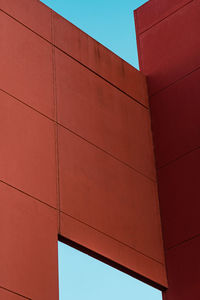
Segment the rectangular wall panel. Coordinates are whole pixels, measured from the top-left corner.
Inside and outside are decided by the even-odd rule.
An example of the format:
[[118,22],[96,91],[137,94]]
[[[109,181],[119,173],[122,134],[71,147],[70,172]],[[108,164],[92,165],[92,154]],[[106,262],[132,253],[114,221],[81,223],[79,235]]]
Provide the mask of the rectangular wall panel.
[[163,226],[165,241],[165,245],[167,248],[189,239],[194,236],[200,234],[200,227],[199,216],[200,206],[199,195],[200,191],[199,184],[200,151],[199,147],[197,150],[193,151],[159,170],[158,171],[159,189],[160,199],[161,199],[160,203]]
[[115,157],[129,165],[151,179],[155,180],[155,169],[153,149],[149,110],[145,108],[89,70],[70,58],[62,52],[56,49],[55,55],[56,69],[56,80],[57,100],[58,122]]
[[9,184],[40,200],[54,207],[57,207],[56,182],[56,165],[55,142],[55,131],[53,122],[18,101],[12,97],[3,92],[0,92],[0,119],[1,129],[0,152],[0,179]]
[[141,54],[140,53],[142,70],[148,77],[149,89],[150,95],[154,94],[193,71],[200,66],[200,58],[199,54],[200,42],[199,34],[200,20],[199,16],[200,14],[200,4],[199,0],[194,0],[167,18],[139,36],[139,42]]
[[150,180],[114,159],[85,141],[74,135],[60,126],[59,131],[59,143],[60,197],[60,209],[65,213],[130,246],[148,256],[164,264],[162,249],[162,240],[160,226],[159,208],[158,208],[156,184]]
[[26,26],[46,39],[50,41],[52,41],[52,28],[51,23],[52,15],[51,11],[48,7],[38,0],[30,0],[32,1],[23,0],[17,1],[19,0],[1,0],[1,6],[0,8],[5,12],[14,18],[18,20]]
[[152,123],[152,127],[154,135],[154,141],[157,164],[160,167],[170,162],[200,146],[200,103],[199,99],[200,91],[200,87],[199,83],[200,77],[200,67],[199,69],[191,73],[190,74],[161,92],[151,97]]
[[113,238],[80,221],[73,218],[61,212],[60,220],[61,224],[60,234],[64,237],[66,237],[75,242],[99,254],[115,263],[119,264],[123,269],[123,271],[125,267],[130,272],[134,273],[139,274],[139,278],[143,277],[144,282],[149,279],[152,285],[152,281],[158,285],[167,286],[167,281],[166,276],[165,265],[144,255],[136,250]]
[[49,117],[54,118],[53,82],[52,53],[52,46],[40,37],[1,11],[0,12],[0,26],[1,30],[0,34],[1,40],[0,54],[1,58],[0,63],[0,69],[4,71],[0,75],[1,84],[0,87],[7,92]]
[[[93,71],[98,74],[111,83],[116,86],[121,90],[128,94],[139,102],[148,107],[148,96],[147,92],[146,79],[143,74],[124,61],[116,55],[103,46],[69,22],[60,16],[54,13],[54,31],[55,45],[85,65]],[[70,43],[68,42],[70,39]]]
[[138,34],[140,34],[161,21],[166,18],[170,15],[174,13],[179,9],[188,3],[192,1],[190,0],[149,0],[149,1],[145,3],[142,7],[137,10],[136,11],[136,16],[137,20],[136,22]]
[[0,285],[19,294],[24,295],[31,299],[44,300],[58,300],[58,294],[57,241],[57,214],[55,209],[49,207],[0,182],[0,233],[1,237],[0,258]]
[[199,258],[200,240],[200,236],[196,237],[196,238],[189,240],[182,244],[178,246],[167,251],[166,256],[166,262],[168,267],[168,271],[169,289],[165,295],[164,300],[178,300],[199,299],[199,287],[200,275]]

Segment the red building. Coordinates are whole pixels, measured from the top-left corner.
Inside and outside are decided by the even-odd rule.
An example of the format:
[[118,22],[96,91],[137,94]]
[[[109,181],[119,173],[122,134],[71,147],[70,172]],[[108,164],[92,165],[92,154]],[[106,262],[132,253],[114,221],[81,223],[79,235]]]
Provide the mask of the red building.
[[149,96],[155,152],[160,203],[168,281],[169,288],[165,295],[167,300],[199,299],[200,267],[199,255],[200,251],[200,203],[199,180],[200,154],[200,71],[200,1],[172,0],[151,0],[136,11],[135,16],[140,63],[141,70],[146,75],[148,80]]
[[[0,18],[1,38],[0,57],[1,79],[0,104],[1,136],[0,159],[0,232],[1,236],[0,259],[0,299],[5,300],[54,300],[58,299],[58,256],[57,243],[59,239],[76,247],[123,271],[165,291],[163,295],[168,300],[198,299],[198,286],[200,275],[200,266],[198,254],[200,250],[198,172],[200,164],[199,146],[200,126],[199,121],[199,59],[200,41],[199,37],[200,13],[200,1],[187,1],[151,0],[136,11],[135,15],[141,71],[137,70],[37,0],[0,0]],[[156,163],[154,159],[154,146]]]

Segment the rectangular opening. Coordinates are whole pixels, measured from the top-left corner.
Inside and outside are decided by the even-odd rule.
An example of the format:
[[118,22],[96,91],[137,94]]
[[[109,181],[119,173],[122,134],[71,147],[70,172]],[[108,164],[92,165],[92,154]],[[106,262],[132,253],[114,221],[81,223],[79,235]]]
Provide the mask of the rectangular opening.
[[[58,241],[58,248],[59,270],[59,300],[64,300],[68,299],[73,300],[103,300],[109,300],[113,299],[117,300],[121,299],[152,300],[162,300],[162,292],[159,290],[119,270],[120,267],[117,269],[104,262],[103,263],[104,258],[96,259],[98,255],[87,250],[73,243],[68,241],[68,244]],[[80,248],[83,252],[79,250],[76,248]]]

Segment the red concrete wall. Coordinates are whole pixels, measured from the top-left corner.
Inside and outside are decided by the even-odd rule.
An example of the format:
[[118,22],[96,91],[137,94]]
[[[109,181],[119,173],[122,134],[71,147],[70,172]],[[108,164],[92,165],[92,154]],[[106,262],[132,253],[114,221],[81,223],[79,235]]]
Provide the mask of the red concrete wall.
[[168,273],[169,289],[164,295],[167,300],[199,299],[200,263],[199,257],[200,249],[200,230],[199,213],[200,207],[199,178],[200,156],[200,104],[199,100],[200,90],[200,55],[200,4],[199,0],[187,1],[151,0],[136,11],[135,16],[141,69],[148,78],[153,135],[154,139],[161,211],[167,267]]
[[58,235],[77,243],[114,262],[146,280],[163,287],[167,285],[166,279],[157,188],[146,81],[145,76],[61,17],[36,0],[1,0],[0,25],[1,30],[0,65],[1,70],[0,81],[1,86],[0,99],[1,144],[0,149],[0,233],[1,237],[0,258],[0,300],[16,299],[58,300],[57,244]]

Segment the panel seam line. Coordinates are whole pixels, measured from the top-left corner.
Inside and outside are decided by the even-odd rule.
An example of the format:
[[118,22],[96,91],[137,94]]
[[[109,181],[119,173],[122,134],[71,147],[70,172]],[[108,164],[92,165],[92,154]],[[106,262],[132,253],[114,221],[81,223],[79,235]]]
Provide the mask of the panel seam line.
[[195,0],[191,0],[189,1],[173,11],[173,12],[170,13],[166,16],[160,20],[156,22],[155,22],[150,26],[139,33],[139,35],[141,35],[152,28],[166,19],[174,14],[178,11],[180,10],[191,3],[192,2]]
[[[129,245],[113,237],[106,233],[101,231],[90,225],[80,220],[75,217],[74,217],[71,215],[66,213],[61,210],[61,214],[62,213],[67,216],[77,221],[78,222],[83,224],[98,232],[119,243],[131,249],[148,258],[153,260],[158,263],[164,266],[164,263],[163,263],[152,257],[147,255],[133,247],[132,247]],[[61,235],[62,237],[62,234]]]
[[[173,82],[168,85],[167,86],[162,88],[156,92],[150,95],[149,94],[149,98],[153,97],[158,94],[174,85],[178,82],[185,79],[185,78],[189,76],[193,73],[199,70],[197,69],[200,69],[200,66],[199,66],[197,67],[196,67],[191,71],[187,73]],[[150,78],[150,76],[146,76],[149,78]]]
[[97,145],[96,145],[80,135],[72,130],[66,127],[57,121],[46,115],[42,113],[36,109],[14,96],[4,90],[0,88],[0,90],[16,100],[17,101],[31,109],[51,121],[57,125],[58,125],[71,133],[76,136],[83,140],[94,147],[103,152],[114,159],[115,160],[119,162],[123,165],[125,166],[148,179],[151,181],[156,183],[157,182],[156,179],[154,179],[145,174],[133,167],[127,163],[118,158]]
[[180,159],[181,159],[186,156],[193,152],[198,150],[199,148],[200,150],[200,146],[199,146],[197,147],[196,147],[192,149],[189,151],[188,151],[181,155],[177,157],[173,160],[170,161],[163,165],[159,167],[158,166],[158,170],[159,170],[166,167],[171,164],[175,162]]
[[[121,92],[141,106],[146,109],[149,110],[149,107],[148,107],[132,96],[110,81],[101,75],[90,68],[86,65],[81,62],[77,59],[66,52],[62,49],[57,46],[47,39],[33,30],[29,27],[8,13],[1,9],[0,10],[18,23],[22,25],[29,30],[50,44],[54,46],[54,47],[62,52],[73,60],[75,61],[97,76]],[[131,66],[131,67],[135,68],[132,66]],[[79,29],[78,26],[77,28]],[[109,49],[108,51],[110,51]],[[111,52],[112,54],[112,51]]]
[[167,248],[166,249],[167,251],[173,249],[182,245],[188,242],[190,242],[190,241],[195,239],[196,238],[200,237],[200,234],[197,234],[195,235],[190,238],[184,240],[174,245]]
[[1,289],[5,290],[12,294],[14,294],[28,300],[32,300],[32,299],[21,294],[17,292],[11,290],[2,286],[0,286],[0,290]]
[[[58,139],[58,127],[57,118],[58,120],[57,113],[57,101],[56,82],[56,74],[55,55],[55,48],[52,43],[52,58],[53,78],[53,95],[55,111],[54,110],[54,115],[55,121],[54,119],[55,131],[55,151],[56,171],[56,191],[57,191],[56,195],[58,212],[59,217],[58,222],[58,232],[60,232],[60,188],[59,169],[59,158]],[[53,18],[53,13],[51,9],[51,34],[52,42],[55,42],[54,41],[54,37]]]
[[53,209],[58,211],[58,209],[51,205],[47,203],[32,195],[24,191],[19,188],[18,188],[7,182],[2,179],[0,179],[0,182],[18,191],[19,192],[20,192],[29,197],[40,202],[41,203]]

